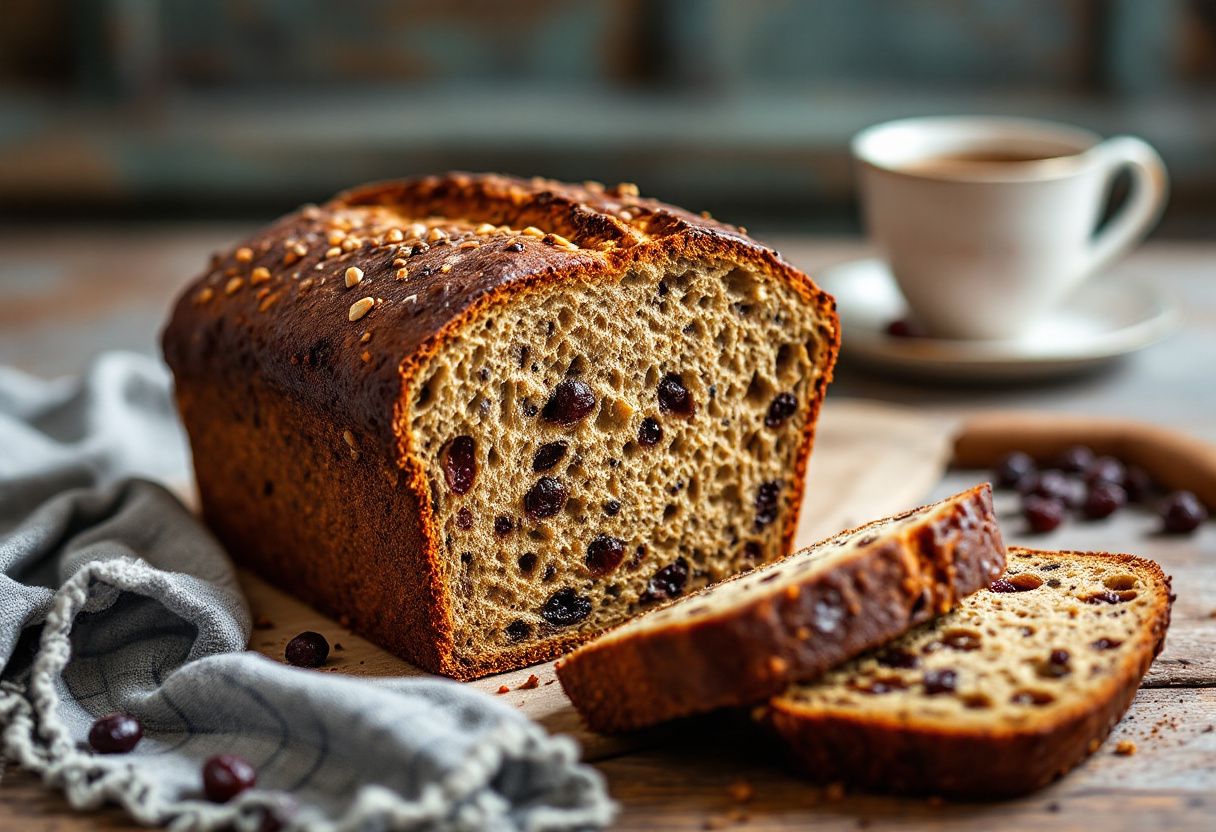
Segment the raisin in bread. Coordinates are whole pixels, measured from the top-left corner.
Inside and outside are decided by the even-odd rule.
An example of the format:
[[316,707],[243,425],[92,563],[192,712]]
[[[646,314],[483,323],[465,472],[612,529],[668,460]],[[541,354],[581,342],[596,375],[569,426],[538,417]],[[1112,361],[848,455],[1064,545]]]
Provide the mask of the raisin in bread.
[[828,780],[845,780],[876,789],[978,798],[1015,795],[1045,785],[1094,751],[1127,709],[1144,674],[1163,645],[1171,607],[1170,582],[1156,563],[1126,555],[1038,551],[1010,548],[1008,572],[988,589],[965,599],[954,612],[917,629],[881,649],[847,663],[810,684],[795,686],[770,702],[765,717],[812,776]]
[[431,672],[467,679],[541,660],[670,597],[788,554],[817,414],[837,354],[839,334],[833,301],[807,278],[740,230],[637,195],[636,189],[456,174],[363,187],[291,214],[215,260],[179,301],[162,340],[191,442],[204,517],[239,561]]
[[756,703],[780,692],[793,680],[813,677],[836,664],[951,608],[958,598],[989,584],[1004,567],[1004,548],[993,510],[990,487],[983,485],[930,506],[844,532],[776,563],[704,590],[646,614],[578,649],[558,665],[557,674],[570,699],[591,728],[605,733],[628,730],[716,708]]

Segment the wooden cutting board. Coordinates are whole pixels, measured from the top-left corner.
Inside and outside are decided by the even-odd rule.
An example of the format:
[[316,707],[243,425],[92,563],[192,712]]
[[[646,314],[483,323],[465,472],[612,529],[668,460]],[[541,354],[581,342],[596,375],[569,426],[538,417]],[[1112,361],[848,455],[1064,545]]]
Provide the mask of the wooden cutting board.
[[[808,545],[845,528],[917,505],[940,480],[950,458],[955,424],[894,406],[847,400],[825,406],[808,472],[808,482],[795,542],[799,546]],[[239,576],[256,621],[250,648],[281,661],[286,642],[305,629],[323,633],[333,646],[328,664],[319,671],[365,676],[423,675],[423,671],[392,655],[243,569]],[[556,680],[552,661],[547,663],[470,682],[473,687],[498,695],[552,732],[566,733],[579,740],[586,760],[604,759],[637,746],[639,738],[607,738],[585,730]],[[523,687],[531,675],[537,676],[537,687]]]

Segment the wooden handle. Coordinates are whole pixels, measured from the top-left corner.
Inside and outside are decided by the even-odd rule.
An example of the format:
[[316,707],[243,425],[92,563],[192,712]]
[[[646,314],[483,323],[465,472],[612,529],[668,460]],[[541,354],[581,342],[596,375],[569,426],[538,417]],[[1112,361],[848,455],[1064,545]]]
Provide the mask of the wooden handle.
[[1088,445],[1098,453],[1116,457],[1127,463],[1141,466],[1166,488],[1192,490],[1208,507],[1216,507],[1216,446],[1163,427],[1129,420],[1101,418],[1059,413],[993,411],[978,413],[968,418],[955,442],[954,464],[964,468],[991,467],[1004,455],[1015,450],[1023,450],[1039,461],[1047,460],[1074,444]]

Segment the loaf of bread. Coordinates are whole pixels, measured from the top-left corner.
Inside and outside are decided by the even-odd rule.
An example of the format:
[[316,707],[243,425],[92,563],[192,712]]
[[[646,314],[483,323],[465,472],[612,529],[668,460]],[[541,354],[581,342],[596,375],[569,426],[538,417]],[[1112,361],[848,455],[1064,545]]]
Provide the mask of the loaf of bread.
[[457,174],[355,188],[322,206],[306,206],[220,256],[179,299],[162,341],[191,443],[204,518],[239,561],[424,669],[466,679],[542,660],[663,601],[788,554],[817,415],[839,346],[834,302],[801,273],[736,228],[639,196],[636,188]]
[[576,650],[556,666],[558,678],[579,712],[594,731],[613,732],[640,728],[670,719],[724,707],[752,704],[782,692],[791,681],[815,677],[836,664],[900,634],[915,625],[950,609],[960,597],[985,586],[1002,572],[1005,552],[993,510],[990,487],[985,484],[929,506],[845,532],[774,564],[701,591],[646,614]]
[[772,701],[763,714],[809,773],[820,780],[853,782],[872,789],[972,798],[1012,796],[1046,785],[1092,753],[1126,711],[1149,665],[1162,648],[1171,608],[1170,582],[1156,563],[1126,555],[1038,551],[1010,548],[1008,572],[988,589],[964,600],[956,610],[871,653],[839,667],[813,683],[792,688]]

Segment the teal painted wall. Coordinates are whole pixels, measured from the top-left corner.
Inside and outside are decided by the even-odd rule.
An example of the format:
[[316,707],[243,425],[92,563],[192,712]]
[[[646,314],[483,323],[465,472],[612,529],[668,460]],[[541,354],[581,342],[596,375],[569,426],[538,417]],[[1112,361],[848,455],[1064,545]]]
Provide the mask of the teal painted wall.
[[1138,132],[1161,147],[1177,183],[1166,232],[1204,236],[1216,214],[1216,3],[1211,0],[559,0],[374,2],[370,0],[5,0],[0,15],[0,214],[23,216],[66,209],[82,216],[260,216],[361,180],[456,167],[640,182],[647,191],[752,224],[815,229],[847,228],[853,219],[853,181],[845,147],[852,132],[870,123],[905,115],[950,112],[1014,113],[1074,121],[1104,132]]

